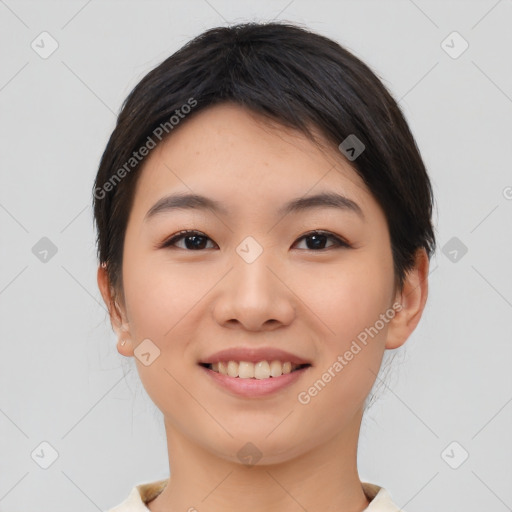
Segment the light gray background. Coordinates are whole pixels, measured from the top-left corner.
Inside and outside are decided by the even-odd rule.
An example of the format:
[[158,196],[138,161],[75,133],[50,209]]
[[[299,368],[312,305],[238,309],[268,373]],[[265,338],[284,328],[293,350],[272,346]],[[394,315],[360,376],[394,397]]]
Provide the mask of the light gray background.
[[[142,76],[191,38],[210,27],[243,21],[275,19],[297,21],[340,42],[371,66],[389,88],[405,112],[432,178],[437,204],[435,219],[439,248],[432,261],[429,302],[421,323],[403,348],[397,350],[393,373],[386,378],[380,401],[371,408],[361,431],[359,468],[361,479],[387,487],[398,505],[410,512],[512,510],[511,372],[512,254],[511,233],[512,205],[511,143],[512,85],[512,1],[345,1],[265,0],[238,2],[231,0],[147,1],[29,1],[0,0],[0,144],[1,166],[0,211],[1,240],[0,291],[0,512],[105,510],[125,499],[134,484],[167,477],[168,461],[161,415],[144,392],[132,363],[119,355],[97,284],[91,189],[97,166],[123,99]],[[440,44],[455,30],[470,44],[468,50],[453,59]],[[46,30],[60,45],[46,60],[30,47]],[[42,237],[50,238],[58,252],[44,264],[31,250]],[[455,262],[445,246],[454,236],[468,248]],[[51,453],[44,440],[58,452],[58,458],[47,470],[40,467]],[[453,53],[462,48],[460,40],[447,39]],[[470,456],[458,469],[453,469],[464,453]]]

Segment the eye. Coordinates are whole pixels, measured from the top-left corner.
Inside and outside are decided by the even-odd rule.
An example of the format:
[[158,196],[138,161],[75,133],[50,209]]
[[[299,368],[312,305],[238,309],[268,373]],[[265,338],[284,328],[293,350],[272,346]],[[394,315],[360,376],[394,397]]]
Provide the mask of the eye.
[[181,248],[191,250],[201,250],[205,248],[205,244],[206,240],[211,240],[208,236],[201,232],[194,230],[183,230],[178,233],[165,241],[160,247],[163,248],[175,246],[178,241],[184,240],[185,247],[178,247]]
[[[160,248],[176,247],[188,250],[202,250],[207,248],[208,239],[214,243],[214,247],[208,247],[214,249],[217,245],[205,234],[196,230],[183,230],[174,235],[162,243]],[[337,236],[329,232],[316,230],[302,236],[298,241],[306,240],[306,250],[312,250],[316,252],[328,249],[331,247],[343,247],[350,248],[349,244]],[[329,240],[334,242],[331,246],[325,247],[325,242]],[[177,243],[184,240],[184,246],[179,247]]]
[[[304,240],[311,240],[311,244],[305,243],[312,247],[306,247],[307,250],[321,251],[327,249],[331,247],[344,247],[348,248],[351,246],[346,242],[332,233],[324,231],[317,230],[304,235],[298,239],[299,241]],[[326,248],[324,243],[328,240],[333,240],[334,244]]]

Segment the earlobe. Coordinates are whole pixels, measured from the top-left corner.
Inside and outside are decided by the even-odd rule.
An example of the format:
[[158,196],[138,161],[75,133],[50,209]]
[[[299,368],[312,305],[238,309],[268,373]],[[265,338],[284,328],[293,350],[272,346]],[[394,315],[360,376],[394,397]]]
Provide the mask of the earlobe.
[[417,326],[424,310],[428,294],[428,279],[429,261],[428,256],[424,248],[421,248],[416,251],[415,263],[414,267],[407,273],[402,291],[397,292],[395,299],[396,303],[400,304],[394,317],[389,323],[385,348],[388,349],[394,349],[403,345]]
[[133,356],[133,348],[132,348],[130,340],[126,339],[126,337],[122,338],[120,337],[118,340],[117,345],[117,349],[119,354],[129,357],[129,356]]

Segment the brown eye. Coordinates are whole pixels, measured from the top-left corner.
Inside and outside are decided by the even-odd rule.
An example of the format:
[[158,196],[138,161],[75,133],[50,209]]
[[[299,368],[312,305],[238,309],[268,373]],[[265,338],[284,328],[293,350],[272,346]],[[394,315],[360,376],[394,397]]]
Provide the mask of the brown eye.
[[[215,248],[216,244],[205,234],[199,231],[193,230],[183,230],[165,241],[160,248],[177,248],[192,251],[200,251],[209,248]],[[306,240],[306,245],[305,249],[317,252],[326,250],[335,247],[344,247],[349,249],[350,245],[339,237],[330,232],[322,231],[313,231],[302,236],[298,241]],[[207,245],[209,240],[215,245],[208,247]],[[183,241],[181,247],[177,244]],[[326,246],[330,240],[331,244]]]
[[[306,240],[307,250],[319,251],[328,249],[332,247],[350,247],[350,245],[335,235],[331,233],[323,231],[314,231],[299,238],[299,241]],[[328,240],[335,241],[331,246],[325,247]]]
[[[161,248],[175,247],[187,250],[194,250],[192,251],[202,250],[206,248],[207,241],[211,239],[203,233],[198,231],[192,230],[184,230],[173,236],[162,244]],[[175,244],[183,239],[184,242],[184,246],[179,247]]]

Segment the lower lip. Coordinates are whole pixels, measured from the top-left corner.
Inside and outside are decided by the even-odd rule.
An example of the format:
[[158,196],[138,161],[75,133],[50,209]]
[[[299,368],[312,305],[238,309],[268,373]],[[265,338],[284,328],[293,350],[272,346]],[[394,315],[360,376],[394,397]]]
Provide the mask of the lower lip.
[[306,367],[280,376],[263,379],[231,377],[211,370],[203,366],[199,365],[201,369],[207,373],[211,379],[223,388],[233,393],[238,396],[249,398],[254,397],[262,397],[270,395],[281,390],[297,381],[311,366]]

